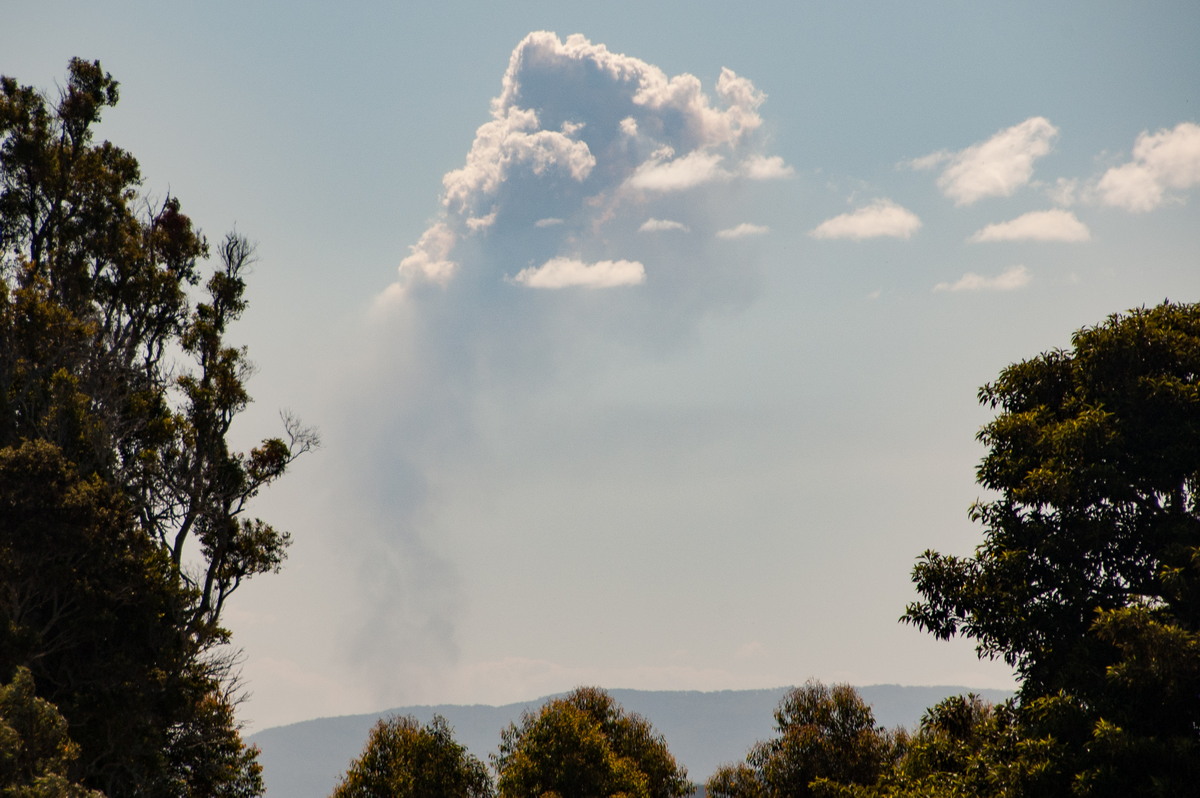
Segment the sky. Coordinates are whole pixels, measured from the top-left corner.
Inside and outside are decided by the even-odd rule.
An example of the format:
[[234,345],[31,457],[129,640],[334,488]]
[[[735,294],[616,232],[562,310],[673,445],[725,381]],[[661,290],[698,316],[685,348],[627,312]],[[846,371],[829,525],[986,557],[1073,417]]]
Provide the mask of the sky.
[[212,241],[233,228],[258,244],[246,315],[232,332],[256,364],[252,404],[233,431],[241,447],[278,433],[285,408],[320,430],[324,445],[260,498],[255,512],[294,536],[285,570],[243,586],[226,616],[242,655],[247,729],[413,704],[517,702],[576,687],[718,690],[826,682],[1012,686],[1008,667],[976,658],[971,641],[941,642],[897,620],[915,596],[909,572],[923,550],[969,555],[982,533],[967,517],[982,449],[974,434],[990,418],[976,391],[1008,364],[1069,343],[1072,331],[1133,307],[1200,298],[1200,6],[1193,2],[824,3],[566,2],[212,2],[201,4],[9,0],[0,32],[0,73],[53,92],[73,55],[98,60],[122,85],[98,132],[140,159],[147,197],[175,196]]

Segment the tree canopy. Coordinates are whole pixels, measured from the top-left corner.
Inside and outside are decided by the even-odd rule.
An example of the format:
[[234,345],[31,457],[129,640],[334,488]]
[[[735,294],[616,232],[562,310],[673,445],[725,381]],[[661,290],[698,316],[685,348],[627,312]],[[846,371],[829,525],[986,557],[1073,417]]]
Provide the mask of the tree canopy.
[[234,420],[250,400],[245,385],[250,369],[245,349],[230,345],[225,336],[245,308],[245,275],[254,255],[247,239],[231,233],[215,248],[220,264],[203,279],[210,246],[172,195],[156,203],[143,194],[140,168],[132,154],[94,136],[103,111],[119,101],[118,83],[96,63],[74,58],[57,98],[0,77],[0,578],[0,678],[12,679],[20,666],[30,669],[39,693],[61,710],[81,751],[72,766],[85,784],[115,795],[252,795],[262,791],[257,762],[241,743],[232,712],[235,675],[220,617],[228,599],[247,578],[279,568],[289,536],[247,513],[248,502],[318,441],[313,433],[285,417],[284,433],[245,453],[232,450],[226,441]]
[[743,763],[723,766],[708,780],[707,791],[716,798],[802,798],[819,794],[820,781],[849,785],[873,784],[893,758],[897,741],[895,735],[877,725],[870,707],[852,687],[842,684],[829,687],[814,680],[786,694],[775,711],[776,737],[755,744]]
[[11,683],[0,687],[0,794],[25,798],[103,798],[101,793],[91,791],[69,780],[68,770],[79,754],[78,746],[70,739],[66,722],[54,706],[36,695],[33,678],[28,668],[18,668]]
[[498,791],[502,798],[576,797],[587,796],[641,798],[678,798],[692,792],[685,769],[676,763],[661,735],[640,715],[625,712],[605,691],[587,686],[546,704],[536,713],[525,713],[519,724],[512,724],[502,732],[501,745],[493,763],[498,775]]
[[452,730],[443,716],[435,715],[429,725],[421,725],[412,715],[379,720],[372,729],[362,755],[353,762],[332,794],[332,798],[441,798],[446,795],[467,798],[491,798],[493,791],[491,779],[484,764],[454,739]]
[[963,634],[977,641],[980,656],[1002,658],[1017,670],[1025,735],[1066,745],[1066,781],[1059,787],[1090,795],[1170,795],[1192,790],[1200,775],[1200,306],[1169,303],[1131,311],[1075,333],[1070,350],[1054,350],[1010,366],[979,392],[981,401],[1000,412],[978,435],[989,450],[978,470],[979,483],[997,497],[974,504],[971,516],[984,526],[984,540],[971,558],[926,552],[913,571],[922,600],[909,606],[904,619],[943,638]]

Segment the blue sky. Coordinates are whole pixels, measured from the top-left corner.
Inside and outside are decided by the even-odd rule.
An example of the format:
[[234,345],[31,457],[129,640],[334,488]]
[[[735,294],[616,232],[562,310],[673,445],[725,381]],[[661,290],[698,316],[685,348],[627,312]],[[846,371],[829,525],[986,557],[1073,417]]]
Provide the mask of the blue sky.
[[1006,667],[976,661],[970,643],[942,643],[896,622],[913,593],[907,574],[923,549],[968,553],[980,538],[967,518],[985,413],[975,391],[1008,363],[1069,342],[1070,331],[1136,305],[1200,299],[1200,54],[1196,3],[757,3],[747,7],[677,2],[578,5],[558,2],[106,4],[15,1],[0,28],[0,72],[50,89],[72,55],[99,59],[123,87],[100,132],[140,158],[149,195],[175,194],[212,239],[233,226],[259,244],[247,315],[236,331],[258,365],[253,406],[236,432],[247,443],[275,431],[283,407],[320,428],[326,445],[260,501],[260,513],[291,530],[296,540],[284,572],[245,587],[229,617],[244,655],[251,728],[414,703],[506,703],[594,682],[609,687],[708,689],[779,686],[814,678],[862,683],[1011,685]]

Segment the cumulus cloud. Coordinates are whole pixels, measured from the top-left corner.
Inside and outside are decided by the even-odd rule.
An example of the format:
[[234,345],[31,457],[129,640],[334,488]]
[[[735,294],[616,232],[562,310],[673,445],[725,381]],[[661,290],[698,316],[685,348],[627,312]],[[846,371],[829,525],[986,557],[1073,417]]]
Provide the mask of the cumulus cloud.
[[566,125],[559,131],[541,129],[537,113],[531,109],[507,108],[502,115],[479,127],[465,166],[450,172],[443,178],[445,206],[462,213],[470,211],[495,196],[501,183],[511,170],[523,168],[535,175],[561,175],[577,182],[585,180],[597,163],[586,143],[572,138],[578,131],[577,127]]
[[1020,289],[1028,285],[1031,280],[1031,275],[1026,267],[1022,265],[1017,265],[994,277],[987,277],[971,272],[966,273],[954,283],[944,282],[935,285],[934,291],[960,292],[965,291],[1008,291]]
[[686,225],[678,221],[653,218],[653,217],[646,220],[639,228],[639,232],[658,232],[671,231],[690,232],[690,228]]
[[[509,274],[506,265],[515,262],[547,263],[555,257],[571,258],[580,251],[595,252],[597,261],[632,261],[628,242],[612,230],[631,229],[660,203],[675,202],[670,213],[687,229],[704,229],[706,208],[717,205],[703,191],[721,191],[727,183],[782,179],[795,171],[781,157],[764,152],[760,108],[767,98],[749,80],[724,67],[709,90],[694,74],[669,75],[646,61],[615,52],[578,34],[560,40],[553,32],[530,33],[514,49],[490,109],[490,118],[479,126],[462,165],[444,175],[441,212],[401,264],[398,285],[386,291],[385,302],[412,293],[402,288],[418,278],[444,286],[468,273],[475,279],[502,282]],[[700,218],[688,218],[689,207]]]
[[778,156],[767,157],[763,156],[752,156],[743,161],[742,174],[751,179],[760,180],[780,179],[794,175],[794,169]]
[[[597,432],[596,440],[616,440],[607,415],[586,405],[614,363],[633,373],[688,345],[694,330],[714,313],[737,312],[758,291],[758,265],[750,253],[734,259],[711,239],[731,219],[752,217],[735,202],[761,181],[787,178],[792,169],[769,150],[760,115],[766,97],[748,79],[725,69],[704,82],[692,75],[667,75],[656,66],[578,37],[536,31],[517,44],[504,72],[498,95],[485,110],[463,161],[445,175],[436,214],[403,260],[397,280],[382,293],[347,370],[344,429],[329,437],[345,441],[348,504],[371,509],[356,520],[361,576],[370,593],[354,616],[366,620],[347,656],[385,686],[404,683],[415,651],[435,650],[447,662],[456,658],[457,560],[448,558],[450,530],[464,531],[460,486],[495,470],[498,439],[527,454],[537,450],[554,457],[565,439],[541,437],[538,414],[560,410]],[[516,535],[502,547],[511,554],[529,542]],[[735,234],[749,235],[766,229],[744,225]],[[566,395],[586,404],[563,403]]]
[[645,268],[640,262],[624,260],[614,261],[601,261],[589,264],[577,259],[560,257],[551,259],[540,267],[523,269],[513,278],[513,282],[533,288],[555,289],[571,287],[599,288],[638,285],[645,281]]
[[1167,192],[1171,190],[1186,190],[1200,184],[1200,125],[1186,121],[1171,129],[1164,129],[1152,134],[1145,130],[1137,137],[1130,162],[1110,169],[1100,178],[1096,188],[1100,203],[1134,212],[1146,212],[1157,208],[1172,199]]
[[456,239],[454,232],[445,223],[436,223],[426,230],[416,244],[410,247],[410,255],[402,260],[399,266],[399,284],[404,287],[414,282],[423,281],[445,284],[452,276],[458,264],[449,259]]
[[769,232],[769,228],[765,226],[748,223],[742,223],[734,227],[720,230],[716,234],[717,238],[729,240],[762,235]]
[[1039,241],[1082,242],[1090,240],[1090,230],[1072,212],[1058,209],[1044,211],[1030,212],[1006,222],[990,224],[972,235],[968,240],[974,243],[981,242],[1026,240]]
[[1052,140],[1057,136],[1058,130],[1044,117],[1033,117],[1017,125],[1000,131],[988,139],[956,152],[942,151],[909,161],[911,168],[928,169],[946,164],[937,182],[940,189],[958,205],[969,205],[983,198],[1010,195],[1031,181],[1035,160],[1049,153]]
[[640,165],[628,181],[628,185],[634,188],[660,192],[681,191],[716,180],[728,179],[732,175],[720,167],[723,158],[720,154],[703,151],[695,151],[678,158],[653,159]]
[[921,221],[914,213],[887,199],[879,199],[852,212],[840,215],[827,220],[810,232],[811,237],[822,239],[854,239],[858,240],[879,237],[892,237],[908,239],[921,227]]

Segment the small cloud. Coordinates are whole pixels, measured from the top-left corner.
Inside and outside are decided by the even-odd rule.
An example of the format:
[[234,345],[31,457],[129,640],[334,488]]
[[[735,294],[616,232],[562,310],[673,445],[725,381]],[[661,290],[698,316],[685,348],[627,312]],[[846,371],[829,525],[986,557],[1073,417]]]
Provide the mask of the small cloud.
[[453,274],[457,266],[455,262],[449,259],[449,254],[453,248],[456,237],[453,231],[445,224],[437,223],[428,228],[422,235],[417,244],[410,246],[410,255],[403,259],[398,268],[401,287],[416,281],[426,281],[445,285]]
[[794,169],[785,163],[782,157],[776,156],[767,157],[763,156],[753,156],[748,158],[743,162],[741,172],[746,177],[753,180],[764,180],[785,178],[794,175]]
[[820,239],[852,239],[859,240],[878,237],[893,237],[907,239],[920,228],[922,224],[919,218],[912,212],[887,199],[879,199],[866,206],[849,213],[843,214],[827,220],[809,233],[812,237]]
[[987,140],[973,145],[957,152],[939,152],[908,162],[911,167],[921,169],[933,168],[945,162],[949,162],[937,181],[939,188],[958,205],[969,205],[983,198],[997,196],[1010,196],[1019,188],[1029,183],[1032,177],[1034,160],[1048,154],[1052,140],[1059,131],[1044,117],[1033,117],[1017,125],[1000,131]]
[[546,218],[538,219],[535,223],[535,227],[542,228],[550,227],[563,224],[564,220],[560,218],[554,218]]
[[628,260],[604,261],[589,264],[577,259],[556,257],[537,267],[529,267],[521,270],[511,281],[531,288],[558,289],[570,287],[605,288],[643,284],[645,280],[645,270],[642,263]]
[[475,232],[489,228],[496,222],[497,212],[494,208],[490,213],[485,216],[477,217],[473,217],[466,219],[466,224],[469,230]]
[[769,228],[765,226],[748,223],[742,223],[734,227],[721,230],[716,233],[717,238],[729,240],[761,235],[769,232]]
[[928,155],[912,159],[901,164],[915,170],[925,170],[934,168],[952,157],[953,153],[943,150]]
[[1144,131],[1137,137],[1130,162],[1110,169],[1102,176],[1096,188],[1099,201],[1103,204],[1124,209],[1131,212],[1148,212],[1169,201],[1168,189],[1186,190],[1200,184],[1200,125],[1186,121],[1171,129],[1163,129],[1154,134]]
[[1082,242],[1090,240],[1090,230],[1071,212],[1059,209],[1045,211],[1031,212],[1007,222],[991,224],[972,235],[967,241],[974,243],[996,241],[1015,241],[1022,240],[1043,241]]
[[658,232],[673,231],[690,232],[690,228],[686,225],[678,221],[649,218],[639,228],[639,232]]
[[650,191],[667,192],[684,190],[717,180],[729,178],[729,174],[720,167],[722,156],[709,152],[698,150],[672,160],[650,160],[640,165],[627,182],[631,187]]
[[1074,204],[1077,198],[1078,186],[1078,181],[1074,179],[1058,178],[1055,185],[1046,190],[1047,197],[1055,204],[1059,206],[1068,207]]
[[944,282],[936,284],[933,290],[954,292],[967,291],[1010,291],[1025,287],[1031,280],[1031,276],[1027,268],[1021,264],[1008,269],[996,277],[985,277],[981,275],[969,272],[965,274],[957,281],[953,283]]

